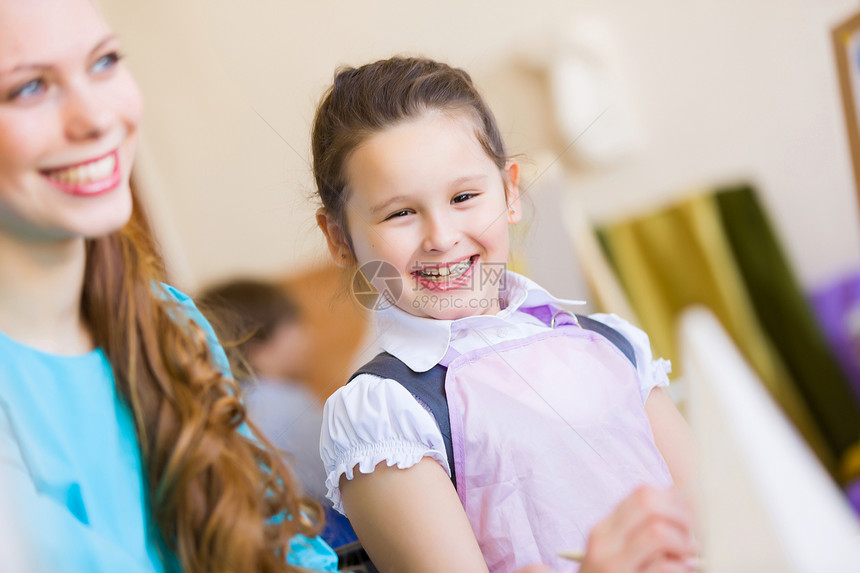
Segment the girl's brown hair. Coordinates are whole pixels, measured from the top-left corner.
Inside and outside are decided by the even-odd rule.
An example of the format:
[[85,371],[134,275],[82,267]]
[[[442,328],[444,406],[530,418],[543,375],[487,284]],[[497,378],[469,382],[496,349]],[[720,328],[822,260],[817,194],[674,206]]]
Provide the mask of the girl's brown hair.
[[[298,497],[295,479],[273,447],[245,416],[236,382],[223,374],[216,365],[203,329],[185,316],[180,306],[160,287],[165,271],[150,234],[139,217],[135,217],[119,232],[87,242],[87,257],[82,309],[96,344],[102,348],[112,366],[118,391],[133,413],[146,471],[151,512],[168,551],[176,555],[183,571],[190,573],[229,573],[298,571],[286,562],[290,538],[297,533],[314,536],[321,511],[313,501]],[[254,437],[246,437],[237,430],[245,423]]]
[[325,94],[316,111],[312,132],[313,170],[317,189],[323,208],[343,229],[347,230],[344,210],[347,197],[345,167],[351,153],[369,137],[400,122],[416,118],[430,111],[464,114],[473,121],[477,139],[487,154],[501,170],[508,160],[495,118],[466,71],[430,59],[394,57],[355,68],[342,68],[336,72],[332,86]]

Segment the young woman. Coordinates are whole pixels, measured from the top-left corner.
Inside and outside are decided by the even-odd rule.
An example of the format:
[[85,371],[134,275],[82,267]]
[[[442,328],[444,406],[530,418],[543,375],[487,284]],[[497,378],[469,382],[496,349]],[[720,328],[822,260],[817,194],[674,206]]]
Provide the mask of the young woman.
[[300,567],[334,570],[334,555],[314,537],[317,508],[294,494],[292,475],[250,424],[251,437],[243,430],[244,410],[211,329],[186,296],[162,283],[161,264],[144,229],[128,221],[133,208],[129,179],[135,155],[142,107],[138,88],[122,63],[119,43],[90,0],[0,0],[0,486],[6,523],[13,523],[22,544],[15,546],[34,571],[117,572],[187,571],[201,572],[291,571]]

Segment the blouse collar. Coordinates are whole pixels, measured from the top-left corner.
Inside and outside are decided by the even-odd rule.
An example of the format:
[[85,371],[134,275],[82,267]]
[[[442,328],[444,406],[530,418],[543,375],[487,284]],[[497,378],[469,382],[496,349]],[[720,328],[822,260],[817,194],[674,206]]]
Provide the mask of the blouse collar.
[[447,320],[419,317],[408,313],[395,306],[377,311],[376,318],[378,341],[382,348],[399,359],[415,372],[424,372],[432,368],[441,361],[448,351],[454,333],[463,328],[474,328],[500,321],[509,320],[517,311],[544,306],[559,308],[571,305],[584,305],[586,301],[562,299],[553,296],[532,280],[511,271],[506,271],[504,285],[500,293],[503,309],[493,315],[476,315],[453,320]]

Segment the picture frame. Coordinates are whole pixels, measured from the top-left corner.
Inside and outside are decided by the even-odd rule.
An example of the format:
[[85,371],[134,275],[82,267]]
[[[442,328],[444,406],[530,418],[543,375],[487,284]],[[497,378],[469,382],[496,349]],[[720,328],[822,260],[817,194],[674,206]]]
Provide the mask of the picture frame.
[[856,193],[860,202],[860,12],[853,15],[832,29],[831,35],[837,69],[840,92],[847,132]]

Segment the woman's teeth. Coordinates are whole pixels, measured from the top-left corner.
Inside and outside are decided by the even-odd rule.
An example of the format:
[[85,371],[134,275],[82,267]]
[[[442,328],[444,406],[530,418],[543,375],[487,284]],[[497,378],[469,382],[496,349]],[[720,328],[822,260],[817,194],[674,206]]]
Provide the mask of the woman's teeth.
[[445,282],[457,279],[467,272],[472,264],[472,258],[468,258],[460,262],[446,266],[418,271],[418,274],[424,279],[433,282]]
[[116,165],[116,155],[113,153],[104,158],[85,164],[48,172],[46,176],[61,183],[75,185],[96,182],[110,177],[114,172]]

